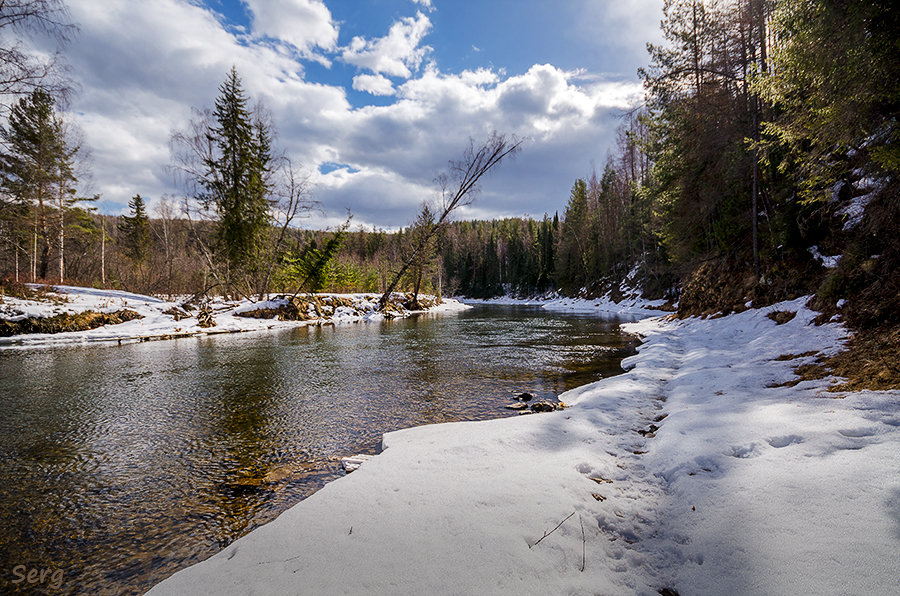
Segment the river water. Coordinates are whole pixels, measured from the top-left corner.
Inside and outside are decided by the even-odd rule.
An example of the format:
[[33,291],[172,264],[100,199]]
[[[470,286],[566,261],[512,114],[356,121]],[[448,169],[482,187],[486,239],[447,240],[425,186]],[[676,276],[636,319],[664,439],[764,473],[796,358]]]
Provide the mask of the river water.
[[455,315],[423,315],[399,320],[108,346],[0,350],[0,593],[36,588],[48,594],[140,594],[179,569],[205,559],[341,475],[341,456],[379,452],[382,433],[415,425],[508,416],[511,395],[525,390],[552,401],[561,392],[619,372],[621,357],[633,349],[633,340],[619,332],[617,320],[549,312],[531,307],[480,306]]

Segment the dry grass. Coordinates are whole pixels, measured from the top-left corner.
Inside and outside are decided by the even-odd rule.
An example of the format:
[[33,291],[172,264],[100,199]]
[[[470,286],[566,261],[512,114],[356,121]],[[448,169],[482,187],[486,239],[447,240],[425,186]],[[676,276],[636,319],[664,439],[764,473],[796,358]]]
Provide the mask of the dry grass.
[[766,315],[769,319],[773,320],[776,324],[780,325],[788,322],[793,319],[796,315],[796,311],[772,311]]
[[847,350],[827,359],[824,364],[832,374],[846,380],[829,387],[834,391],[883,390],[900,389],[900,324],[892,327],[872,329],[858,332],[848,344]]
[[39,333],[47,333],[51,334],[74,331],[83,331],[93,329],[105,325],[114,325],[144,317],[132,310],[125,309],[112,313],[100,313],[93,311],[87,311],[75,314],[66,313],[44,318],[38,317],[33,317],[17,321],[0,320],[0,337],[5,337],[22,334]]
[[54,304],[62,304],[67,301],[65,297],[51,292],[51,287],[46,285],[31,286],[8,279],[0,280],[0,302],[2,302],[2,298],[6,296],[26,300],[31,300],[41,302],[50,302]]
[[[794,370],[796,378],[772,387],[794,386],[803,381],[824,379],[830,377],[836,377],[840,379],[828,387],[828,391],[839,392],[870,390],[900,390],[900,325],[884,329],[871,329],[859,332],[849,341],[845,350],[833,356],[819,356],[815,362],[799,365]],[[785,361],[807,356],[814,356],[816,351],[793,355],[787,354],[775,358],[776,361]]]

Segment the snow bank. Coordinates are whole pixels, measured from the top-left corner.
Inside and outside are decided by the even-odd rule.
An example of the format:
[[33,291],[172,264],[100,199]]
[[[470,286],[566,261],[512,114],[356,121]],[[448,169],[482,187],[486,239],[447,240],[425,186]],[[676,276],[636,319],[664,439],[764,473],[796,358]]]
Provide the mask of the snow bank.
[[606,313],[618,316],[637,316],[644,317],[665,314],[660,308],[665,304],[666,300],[648,300],[636,295],[626,297],[617,303],[608,295],[594,299],[561,297],[557,295],[535,298],[518,298],[506,296],[487,299],[475,299],[464,297],[458,299],[464,303],[469,304],[486,304],[538,306],[547,310],[584,313]]
[[[348,299],[353,306],[328,307],[321,317],[305,321],[280,321],[276,319],[261,319],[237,316],[241,313],[262,308],[275,308],[284,304],[286,300],[271,300],[258,302],[214,300],[210,304],[216,325],[208,328],[199,327],[196,315],[175,321],[172,311],[179,309],[179,304],[148,296],[121,291],[65,286],[53,286],[50,297],[59,299],[44,301],[26,300],[5,296],[0,303],[0,317],[14,322],[29,317],[49,317],[63,313],[74,314],[90,310],[106,313],[127,309],[137,311],[143,318],[116,325],[103,326],[92,330],[49,334],[26,334],[0,338],[0,348],[11,346],[32,347],[117,341],[121,342],[252,331],[326,323],[343,323],[383,319],[383,314],[375,311],[380,294],[320,294],[321,297],[333,296]],[[468,307],[455,300],[445,299],[442,305],[429,310],[429,312],[454,312]]]
[[[811,358],[775,361],[778,355],[837,351],[847,334],[840,325],[811,326],[813,314],[798,300],[716,319],[679,321],[651,319],[625,325],[647,339],[626,363],[629,372],[562,394],[571,407],[554,413],[413,428],[384,435],[384,452],[204,562],[181,571],[154,588],[150,594],[312,593],[317,594],[604,593],[653,595],[666,586],[685,594],[896,593],[900,542],[900,392],[858,393],[839,399],[825,392],[826,381],[805,381],[793,387],[775,386],[793,378],[792,367]],[[797,310],[793,320],[779,326],[765,316],[771,310]]]

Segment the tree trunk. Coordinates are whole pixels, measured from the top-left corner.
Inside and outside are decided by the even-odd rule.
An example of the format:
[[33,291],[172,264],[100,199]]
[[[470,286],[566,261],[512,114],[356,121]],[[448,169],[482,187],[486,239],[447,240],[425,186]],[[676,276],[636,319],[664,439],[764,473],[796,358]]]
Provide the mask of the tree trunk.
[[59,206],[59,228],[58,232],[59,252],[59,274],[60,284],[64,284],[64,238],[65,236],[64,219],[63,191],[60,187]]
[[105,287],[106,281],[105,254],[105,220],[103,216],[100,216],[101,222],[101,282]]

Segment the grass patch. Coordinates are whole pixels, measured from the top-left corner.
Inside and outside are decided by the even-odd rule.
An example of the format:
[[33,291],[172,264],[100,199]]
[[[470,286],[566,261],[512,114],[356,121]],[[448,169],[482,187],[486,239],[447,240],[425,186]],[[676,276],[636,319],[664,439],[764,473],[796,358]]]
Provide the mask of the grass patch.
[[778,325],[781,325],[786,323],[793,319],[796,315],[796,311],[772,311],[767,314],[766,317],[772,320]]
[[[828,387],[828,391],[839,392],[869,390],[900,390],[900,328],[900,324],[892,327],[872,329],[858,332],[847,344],[847,349],[833,356],[817,358],[815,362],[799,365],[794,370],[796,378],[786,382],[773,385],[770,387],[791,387],[808,380],[820,380],[829,377],[837,377],[841,379]],[[818,353],[813,351],[795,355],[787,354],[775,358],[776,361],[784,361],[807,356],[812,356]]]
[[106,325],[114,325],[137,319],[144,318],[134,310],[124,309],[111,313],[101,313],[93,311],[87,311],[75,314],[65,313],[45,318],[33,317],[17,321],[0,320],[0,337],[6,337],[23,334],[44,333],[52,334],[65,332],[89,330]]
[[68,301],[65,297],[58,294],[52,293],[52,287],[45,285],[31,286],[8,279],[0,280],[0,303],[4,297],[8,297],[41,302],[49,302],[55,304],[63,304]]
[[900,389],[900,324],[887,328],[871,329],[859,332],[849,341],[847,350],[827,359],[824,364],[832,374],[846,380],[829,387],[833,391],[884,390]]

